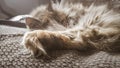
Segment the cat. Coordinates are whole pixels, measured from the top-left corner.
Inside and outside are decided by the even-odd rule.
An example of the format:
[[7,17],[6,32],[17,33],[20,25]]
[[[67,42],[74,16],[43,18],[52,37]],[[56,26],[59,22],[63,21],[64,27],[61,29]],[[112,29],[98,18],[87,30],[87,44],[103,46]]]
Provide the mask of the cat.
[[63,3],[55,3],[51,2],[47,5],[40,6],[31,12],[30,15],[32,17],[26,17],[26,23],[27,27],[30,31],[25,33],[23,37],[23,41],[22,42],[25,47],[29,50],[30,50],[32,55],[36,57],[42,56],[46,56],[48,55],[48,51],[56,49],[69,49],[82,50],[86,50],[93,49],[103,51],[120,51],[120,14],[108,9],[107,6],[108,5],[102,5],[96,6],[93,4],[92,4],[89,6],[84,6],[80,3],[73,4],[71,3],[61,4]]

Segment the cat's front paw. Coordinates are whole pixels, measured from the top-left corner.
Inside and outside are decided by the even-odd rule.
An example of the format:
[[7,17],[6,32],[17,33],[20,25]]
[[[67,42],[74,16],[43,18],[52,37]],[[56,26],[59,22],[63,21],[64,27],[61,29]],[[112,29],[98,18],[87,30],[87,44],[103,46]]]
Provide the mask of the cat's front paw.
[[25,35],[24,35],[22,44],[29,50],[34,57],[44,56],[47,55],[47,54],[43,46],[39,40],[37,36],[37,32],[34,31],[30,32],[25,33]]

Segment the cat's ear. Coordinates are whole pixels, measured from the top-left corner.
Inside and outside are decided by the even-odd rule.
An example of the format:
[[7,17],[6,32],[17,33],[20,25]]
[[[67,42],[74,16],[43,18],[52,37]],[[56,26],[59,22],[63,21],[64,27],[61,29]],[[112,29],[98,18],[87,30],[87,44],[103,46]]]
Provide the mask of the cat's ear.
[[42,26],[40,21],[36,19],[31,17],[26,17],[28,18],[25,18],[26,27],[30,30],[32,30],[41,29],[42,27],[40,26]]
[[47,6],[47,10],[49,11],[53,11],[53,5],[52,7],[53,2],[50,0],[49,0],[49,4]]

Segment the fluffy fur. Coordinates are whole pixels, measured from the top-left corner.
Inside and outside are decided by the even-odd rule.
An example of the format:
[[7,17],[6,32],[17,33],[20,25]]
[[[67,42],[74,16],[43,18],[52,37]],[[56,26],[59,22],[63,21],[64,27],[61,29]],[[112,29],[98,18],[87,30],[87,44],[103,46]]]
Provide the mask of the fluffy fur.
[[91,6],[87,7],[86,7],[79,3],[77,4],[67,4],[67,3],[64,5],[60,3],[53,3],[48,5],[43,6],[39,6],[37,9],[33,10],[30,14],[34,18],[30,18],[26,19],[26,25],[27,25],[29,29],[34,30],[29,32],[28,32],[24,35],[23,42],[27,49],[29,49],[33,55],[37,57],[43,55],[47,55],[47,51],[55,49],[72,49],[83,50],[94,49],[107,51],[111,51],[120,50],[120,14],[118,13],[116,13],[112,10],[108,10],[106,5],[104,5],[96,6],[92,4]]

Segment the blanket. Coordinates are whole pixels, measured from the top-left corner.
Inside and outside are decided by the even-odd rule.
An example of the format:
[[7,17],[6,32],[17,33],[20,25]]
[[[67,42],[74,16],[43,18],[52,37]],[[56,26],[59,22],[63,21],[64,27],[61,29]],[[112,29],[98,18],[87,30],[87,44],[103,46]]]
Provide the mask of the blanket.
[[120,53],[112,53],[101,51],[94,51],[96,50],[84,52],[72,50],[59,50],[51,52],[50,55],[52,58],[47,59],[43,57],[37,59],[29,55],[29,51],[28,53],[22,44],[21,46],[22,37],[23,35],[27,30],[24,28],[12,27],[8,26],[0,25],[0,68],[120,68]]

